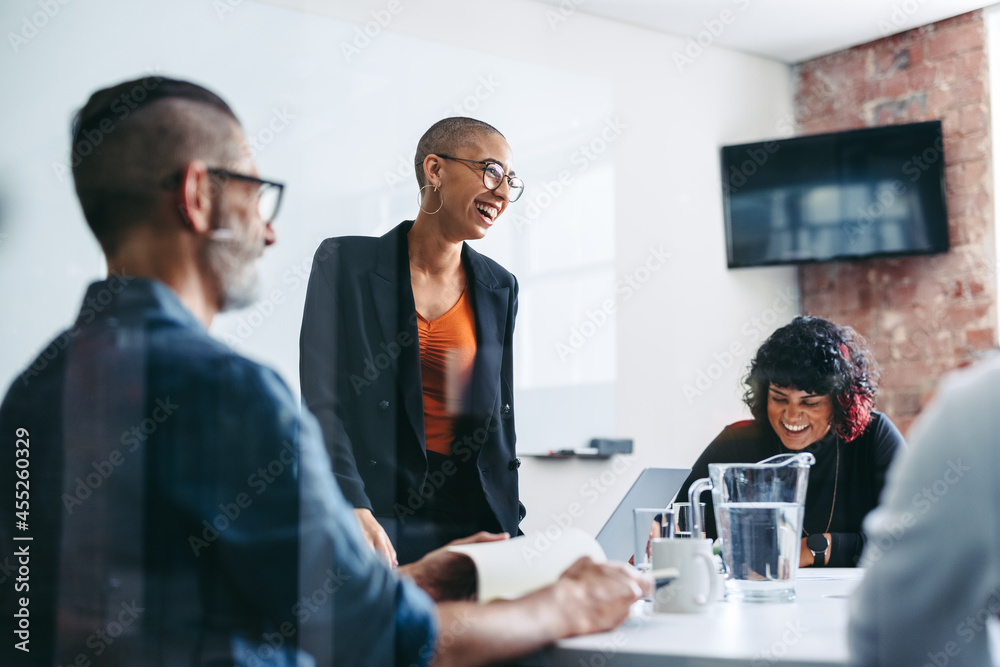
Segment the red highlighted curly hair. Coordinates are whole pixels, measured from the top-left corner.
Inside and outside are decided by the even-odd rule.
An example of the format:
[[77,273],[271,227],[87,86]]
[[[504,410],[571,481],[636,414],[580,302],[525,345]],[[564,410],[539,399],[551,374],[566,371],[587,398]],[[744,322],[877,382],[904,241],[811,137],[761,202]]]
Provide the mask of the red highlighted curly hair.
[[831,396],[833,407],[832,430],[847,443],[861,435],[870,423],[878,389],[879,370],[863,338],[849,326],[840,326],[818,317],[799,316],[787,325],[775,331],[758,349],[744,382],[746,389],[743,399],[756,420],[766,422],[768,388],[772,383],[778,386]]

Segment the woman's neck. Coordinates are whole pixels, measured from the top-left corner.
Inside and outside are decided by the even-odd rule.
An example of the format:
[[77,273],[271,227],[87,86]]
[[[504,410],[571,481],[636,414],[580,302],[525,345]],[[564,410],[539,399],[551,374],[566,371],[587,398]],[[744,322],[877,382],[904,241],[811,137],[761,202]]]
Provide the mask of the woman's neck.
[[421,220],[419,215],[407,235],[408,255],[412,273],[415,270],[428,276],[441,277],[447,277],[462,271],[461,257],[463,242],[459,241],[451,241],[445,238],[438,225]]

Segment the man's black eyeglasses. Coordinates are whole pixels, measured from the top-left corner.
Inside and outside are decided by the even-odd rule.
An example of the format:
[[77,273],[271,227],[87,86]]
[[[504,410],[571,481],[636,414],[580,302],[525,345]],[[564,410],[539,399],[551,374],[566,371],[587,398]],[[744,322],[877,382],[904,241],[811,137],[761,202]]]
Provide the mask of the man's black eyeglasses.
[[443,159],[459,161],[465,162],[473,164],[483,165],[483,181],[485,186],[491,190],[496,190],[506,178],[509,192],[508,199],[512,203],[518,200],[523,192],[524,188],[523,182],[520,178],[506,174],[500,164],[494,161],[479,161],[455,157],[442,154],[436,153],[437,156]]
[[[257,199],[258,212],[264,224],[272,223],[277,214],[283,194],[284,184],[258,178],[253,176],[242,174],[219,168],[208,168],[208,173],[225,181],[230,179],[244,181],[258,186],[256,195]],[[162,186],[166,189],[173,189],[179,186],[184,173],[178,172],[162,180]]]
[[208,173],[221,178],[239,180],[258,185],[257,198],[258,211],[264,224],[269,224],[273,221],[277,214],[283,194],[284,184],[226,170],[218,168],[208,168]]

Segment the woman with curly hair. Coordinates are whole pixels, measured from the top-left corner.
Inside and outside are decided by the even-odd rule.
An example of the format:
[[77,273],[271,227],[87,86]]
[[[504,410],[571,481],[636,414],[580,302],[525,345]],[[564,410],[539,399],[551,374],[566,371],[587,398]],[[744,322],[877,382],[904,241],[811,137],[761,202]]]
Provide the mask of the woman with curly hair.
[[[855,567],[864,545],[861,522],[878,503],[888,468],[897,452],[906,447],[903,437],[887,416],[873,409],[877,392],[878,370],[862,337],[849,327],[841,326],[817,317],[796,317],[791,323],[775,331],[758,349],[745,380],[744,400],[754,418],[727,426],[699,457],[677,498],[685,501],[690,483],[708,475],[708,463],[756,462],[781,453],[809,451],[817,460],[810,470],[803,526],[800,566]],[[710,499],[706,499],[706,535],[715,539],[716,527]]]

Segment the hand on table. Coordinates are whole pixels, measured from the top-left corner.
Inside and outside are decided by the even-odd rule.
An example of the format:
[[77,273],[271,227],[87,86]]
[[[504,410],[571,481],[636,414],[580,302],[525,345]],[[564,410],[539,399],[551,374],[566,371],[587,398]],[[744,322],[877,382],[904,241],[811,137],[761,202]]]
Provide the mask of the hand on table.
[[382,527],[374,517],[370,510],[366,508],[355,508],[354,512],[362,530],[363,535],[368,545],[379,555],[385,558],[387,565],[391,567],[398,565],[396,552],[390,540]]
[[628,618],[630,606],[636,601],[652,593],[654,585],[653,580],[622,563],[596,563],[586,556],[578,560],[563,573],[556,585],[556,594],[559,599],[559,607],[565,611],[568,625],[565,636],[571,636],[611,630]]

